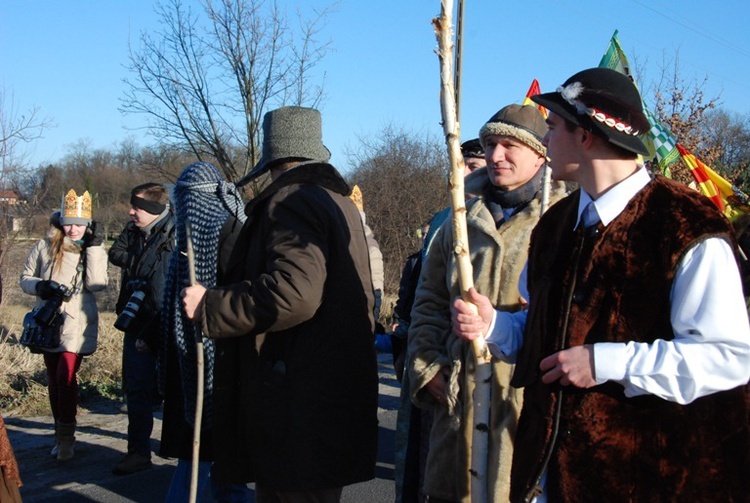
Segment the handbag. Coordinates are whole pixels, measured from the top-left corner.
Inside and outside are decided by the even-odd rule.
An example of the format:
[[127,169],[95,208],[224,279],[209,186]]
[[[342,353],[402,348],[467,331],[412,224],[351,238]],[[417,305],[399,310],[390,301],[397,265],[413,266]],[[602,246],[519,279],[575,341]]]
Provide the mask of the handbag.
[[18,342],[29,349],[31,353],[41,353],[45,351],[59,347],[64,315],[60,312],[51,320],[49,324],[44,325],[40,324],[36,321],[35,316],[37,308],[24,315],[23,326],[23,332]]

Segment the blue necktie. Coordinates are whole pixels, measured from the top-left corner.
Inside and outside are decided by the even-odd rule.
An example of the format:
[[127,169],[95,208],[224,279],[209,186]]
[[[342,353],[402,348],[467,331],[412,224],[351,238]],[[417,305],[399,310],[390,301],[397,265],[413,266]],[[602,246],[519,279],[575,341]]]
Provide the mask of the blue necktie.
[[588,203],[581,216],[584,228],[588,228],[592,226],[597,224],[600,220],[599,216],[596,209],[593,201]]

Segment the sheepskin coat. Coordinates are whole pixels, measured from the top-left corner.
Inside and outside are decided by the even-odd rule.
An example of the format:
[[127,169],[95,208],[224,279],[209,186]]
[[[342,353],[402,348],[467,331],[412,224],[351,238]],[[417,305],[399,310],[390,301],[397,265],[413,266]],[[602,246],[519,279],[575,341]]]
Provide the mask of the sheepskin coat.
[[[424,494],[452,501],[470,501],[470,480],[469,473],[473,424],[473,376],[475,364],[470,345],[452,334],[450,318],[450,304],[460,293],[457,266],[453,252],[453,232],[450,219],[440,227],[425,258],[415,299],[409,333],[409,376],[411,399],[418,407],[434,410],[434,421],[430,436],[430,446],[424,478]],[[482,195],[467,200],[467,219],[469,246],[476,290],[491,299],[496,308],[507,311],[516,311],[522,308],[518,286],[520,275],[526,262],[529,237],[540,216],[541,192],[532,201],[497,228]],[[512,449],[517,419],[522,403],[522,390],[509,387],[514,365],[492,358],[491,433],[488,472],[491,502],[508,502]],[[445,372],[449,385],[448,406],[437,404],[425,386],[439,372]],[[466,178],[466,193],[483,194],[490,181],[483,170]],[[554,203],[566,194],[562,184],[554,183],[550,200]]]

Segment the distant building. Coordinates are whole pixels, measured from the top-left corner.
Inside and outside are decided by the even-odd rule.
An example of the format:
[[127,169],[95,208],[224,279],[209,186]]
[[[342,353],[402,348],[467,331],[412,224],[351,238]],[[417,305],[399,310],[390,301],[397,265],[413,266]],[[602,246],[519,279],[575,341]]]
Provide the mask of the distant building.
[[17,194],[13,190],[7,189],[0,189],[0,204],[4,205],[13,206],[21,202]]

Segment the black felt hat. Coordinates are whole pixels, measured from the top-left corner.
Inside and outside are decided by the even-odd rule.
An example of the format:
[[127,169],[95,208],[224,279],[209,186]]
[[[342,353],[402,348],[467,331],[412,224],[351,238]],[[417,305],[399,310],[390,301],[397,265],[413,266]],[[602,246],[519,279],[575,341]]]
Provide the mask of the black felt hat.
[[530,97],[534,102],[544,106],[552,112],[577,125],[589,130],[598,132],[610,142],[632,152],[645,155],[650,154],[640,137],[648,132],[649,124],[643,110],[641,97],[635,85],[628,76],[607,68],[592,68],[580,72],[569,78],[556,92],[540,94]]

